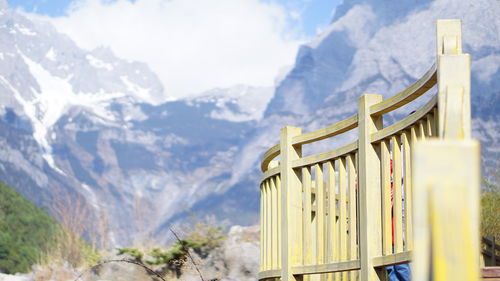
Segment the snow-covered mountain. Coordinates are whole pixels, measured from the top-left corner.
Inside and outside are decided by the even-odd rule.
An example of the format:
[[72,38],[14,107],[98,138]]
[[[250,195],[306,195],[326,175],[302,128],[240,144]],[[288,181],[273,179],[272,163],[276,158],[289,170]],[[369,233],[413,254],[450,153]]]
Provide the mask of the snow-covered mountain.
[[12,10],[2,0],[0,8],[0,179],[10,184],[31,200],[50,209],[65,197],[86,202],[95,220],[108,222],[111,243],[129,243],[136,233],[147,235],[158,230],[164,224],[201,200],[227,190],[234,159],[244,140],[251,135],[254,125],[262,116],[266,105],[272,94],[272,89],[238,85],[229,89],[214,89],[189,100],[171,101],[155,74],[145,64],[121,60],[104,48],[88,51],[80,49],[67,37],[59,33],[49,24],[33,21]]
[[[268,148],[279,141],[279,128],[286,125],[302,126],[307,131],[330,125],[355,112],[358,96],[364,93],[380,93],[387,97],[395,94],[420,77],[431,65],[434,59],[434,25],[437,18],[461,18],[463,22],[464,49],[473,57],[473,91],[472,95],[474,135],[482,141],[485,168],[498,168],[499,150],[499,122],[496,115],[499,109],[500,63],[500,6],[496,0],[386,0],[345,0],[337,9],[329,27],[315,39],[300,47],[295,64],[274,89],[239,85],[229,89],[214,89],[185,100],[171,100],[157,77],[145,64],[121,60],[105,48],[89,51],[81,50],[67,37],[59,33],[48,24],[31,20],[9,9],[4,0],[0,0],[0,178],[31,200],[50,209],[62,197],[84,200],[91,209],[95,221],[107,221],[110,241],[121,245],[131,243],[137,234],[161,236],[168,224],[184,219],[186,208],[202,215],[214,215],[231,223],[254,224],[258,218],[259,157]],[[388,121],[408,113],[396,112]]]

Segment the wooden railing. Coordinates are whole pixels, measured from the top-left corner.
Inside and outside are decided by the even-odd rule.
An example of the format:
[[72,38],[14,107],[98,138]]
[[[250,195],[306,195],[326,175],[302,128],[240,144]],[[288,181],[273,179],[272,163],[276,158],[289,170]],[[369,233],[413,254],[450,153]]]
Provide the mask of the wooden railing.
[[[266,151],[262,159],[261,207],[261,263],[259,280],[383,280],[387,279],[385,267],[413,261],[413,280],[428,280],[430,275],[436,280],[471,280],[479,278],[478,213],[479,171],[479,144],[470,138],[470,57],[461,51],[461,23],[457,20],[438,20],[437,25],[437,62],[417,81],[405,90],[385,100],[379,95],[363,95],[358,99],[358,113],[328,127],[304,134],[300,128],[287,126],[281,130],[280,143]],[[306,144],[313,145],[319,141],[358,129],[356,141],[323,153],[302,157],[302,147]],[[383,126],[384,115],[404,106],[426,93],[437,84],[437,91],[426,104],[405,118],[389,126]],[[451,267],[449,256],[455,257]],[[445,239],[446,235],[457,238]]]
[[500,245],[496,243],[494,235],[490,237],[482,237],[481,241],[483,246],[482,253],[484,266],[500,266]]

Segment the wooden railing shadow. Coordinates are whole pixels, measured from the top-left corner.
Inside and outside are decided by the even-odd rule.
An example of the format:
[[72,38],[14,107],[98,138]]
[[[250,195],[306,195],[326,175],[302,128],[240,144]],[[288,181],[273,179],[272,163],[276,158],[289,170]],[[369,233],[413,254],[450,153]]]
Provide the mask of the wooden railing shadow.
[[[258,280],[387,280],[385,266],[412,262],[413,280],[475,280],[479,279],[479,236],[478,232],[479,176],[479,143],[471,138],[470,87],[470,56],[462,53],[461,22],[457,20],[437,20],[437,51],[436,62],[421,78],[406,89],[385,100],[379,95],[362,95],[358,101],[358,112],[349,118],[313,132],[302,133],[301,128],[287,126],[281,130],[280,142],[265,152],[262,162],[261,205],[261,266]],[[357,140],[329,151],[302,157],[302,146],[357,130]],[[405,118],[389,126],[384,126],[384,115],[400,108],[432,90],[435,85],[437,89],[427,103]]]

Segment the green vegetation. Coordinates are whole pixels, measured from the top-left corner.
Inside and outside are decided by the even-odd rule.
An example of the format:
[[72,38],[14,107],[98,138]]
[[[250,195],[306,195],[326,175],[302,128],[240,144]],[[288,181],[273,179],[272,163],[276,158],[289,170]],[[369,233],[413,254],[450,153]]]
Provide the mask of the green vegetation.
[[50,264],[67,262],[74,267],[94,265],[98,263],[100,258],[98,252],[81,238],[81,232],[76,231],[75,225],[79,225],[83,222],[77,216],[85,216],[81,209],[82,204],[69,203],[69,198],[67,204],[57,203],[57,213],[63,214],[60,219],[61,223],[49,216],[47,212],[37,207],[13,189],[0,181],[0,272],[7,273],[28,272],[33,264]]
[[130,256],[136,261],[151,265],[164,266],[159,272],[165,272],[167,271],[179,273],[179,270],[187,259],[189,250],[193,251],[201,257],[206,257],[211,250],[221,246],[222,242],[226,239],[222,226],[213,226],[199,222],[195,224],[194,229],[189,232],[186,237],[178,240],[168,249],[154,248],[148,251],[142,251],[136,248],[122,248],[118,249],[118,254],[121,255],[126,254]]
[[49,248],[57,233],[57,222],[53,219],[44,211],[35,206],[10,187],[0,182],[0,272],[8,273],[27,272],[31,266],[40,260]]
[[500,241],[500,188],[499,184],[500,176],[500,171],[497,169],[495,173],[495,178],[493,182],[491,181],[485,180],[484,184],[486,188],[484,192],[481,195],[481,236],[495,236],[495,241]]

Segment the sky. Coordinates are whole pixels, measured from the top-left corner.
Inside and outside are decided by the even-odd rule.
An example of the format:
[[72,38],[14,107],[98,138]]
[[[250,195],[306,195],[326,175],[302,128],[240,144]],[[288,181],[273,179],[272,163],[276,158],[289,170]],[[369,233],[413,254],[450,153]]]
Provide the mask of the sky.
[[298,48],[301,44],[310,40],[329,24],[336,6],[342,0],[7,0],[10,6],[22,11],[32,17],[51,21],[59,31],[68,35],[82,48],[89,50],[99,47],[109,47],[118,57],[130,60],[146,62],[163,83],[170,99],[174,99],[193,96],[214,88],[222,88],[240,84],[256,86],[273,86],[276,78],[293,64]]

